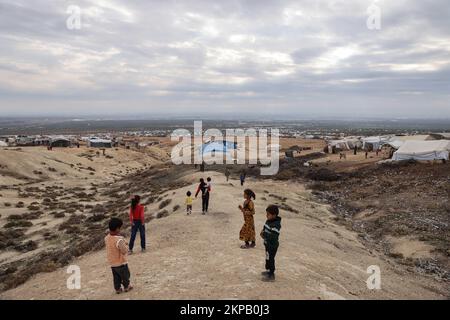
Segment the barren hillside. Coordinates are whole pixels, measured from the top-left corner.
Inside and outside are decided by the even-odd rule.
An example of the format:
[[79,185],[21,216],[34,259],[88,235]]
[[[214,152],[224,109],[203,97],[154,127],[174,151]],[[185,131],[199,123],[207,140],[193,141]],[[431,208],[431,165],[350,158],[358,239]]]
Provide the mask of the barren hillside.
[[[366,249],[354,233],[335,223],[328,206],[314,202],[309,192],[301,185],[288,182],[267,180],[260,182],[250,179],[247,186],[256,191],[256,229],[261,229],[265,219],[264,208],[270,203],[277,203],[282,206],[282,226],[281,244],[277,259],[277,280],[274,284],[260,282],[260,273],[263,269],[264,255],[262,243],[258,240],[256,249],[244,250],[239,248],[238,234],[242,223],[242,216],[237,207],[242,201],[242,189],[235,180],[225,183],[223,175],[213,172],[189,174],[179,179],[188,186],[165,192],[156,202],[147,205],[147,215],[157,215],[160,219],[153,219],[147,224],[148,252],[131,255],[129,260],[135,291],[117,296],[113,291],[111,275],[103,250],[80,257],[71,263],[80,265],[82,276],[82,290],[67,290],[66,285],[66,268],[61,268],[49,273],[41,273],[17,288],[4,292],[0,297],[6,299],[180,299],[273,299],[356,299],[445,298],[447,294],[445,283],[437,282],[433,278],[412,273],[389,258]],[[186,190],[194,190],[195,183],[200,176],[212,176],[214,184],[210,213],[204,217],[199,213],[200,199],[194,203],[194,215],[185,216],[183,203]],[[377,265],[381,268],[382,290],[369,290],[366,285],[367,267]],[[140,185],[142,193],[147,193],[146,185]]]

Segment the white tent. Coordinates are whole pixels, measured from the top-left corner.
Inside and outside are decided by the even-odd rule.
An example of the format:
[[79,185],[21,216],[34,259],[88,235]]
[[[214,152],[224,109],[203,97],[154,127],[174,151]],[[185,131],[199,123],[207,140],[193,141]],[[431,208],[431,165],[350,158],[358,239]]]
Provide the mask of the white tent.
[[388,145],[397,150],[403,145],[405,141],[393,138],[387,142],[384,143],[383,146]]
[[434,140],[432,136],[430,135],[413,135],[409,136],[394,136],[384,143],[383,145],[388,145],[397,150],[398,149],[407,141],[432,141]]
[[348,141],[341,139],[343,140],[332,140],[328,141],[328,145],[331,147],[334,147],[338,148],[342,150],[349,150],[350,148],[347,142]]
[[415,160],[449,160],[450,142],[445,140],[437,140],[435,141],[405,141],[400,147],[393,155],[392,160],[397,161],[414,159]]
[[96,138],[92,138],[88,140],[88,146],[94,148],[112,148],[112,141],[110,140]]
[[369,145],[372,145],[372,149],[375,150],[380,149],[382,145],[389,141],[390,137],[382,136],[374,136],[370,137],[366,137],[361,139],[363,144],[362,148],[365,149],[369,148]]
[[0,139],[0,147],[8,147],[8,143],[4,141],[1,141]]

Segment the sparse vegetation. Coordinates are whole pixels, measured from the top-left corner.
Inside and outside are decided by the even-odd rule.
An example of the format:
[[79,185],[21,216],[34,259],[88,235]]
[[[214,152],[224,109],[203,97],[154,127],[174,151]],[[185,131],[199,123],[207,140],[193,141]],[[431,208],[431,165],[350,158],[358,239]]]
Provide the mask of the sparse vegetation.
[[160,208],[158,209],[162,209],[168,206],[172,201],[172,199],[166,199],[164,200],[160,203],[158,207]]
[[156,216],[157,220],[158,219],[169,216],[169,212],[167,210],[163,210],[159,212],[158,212]]

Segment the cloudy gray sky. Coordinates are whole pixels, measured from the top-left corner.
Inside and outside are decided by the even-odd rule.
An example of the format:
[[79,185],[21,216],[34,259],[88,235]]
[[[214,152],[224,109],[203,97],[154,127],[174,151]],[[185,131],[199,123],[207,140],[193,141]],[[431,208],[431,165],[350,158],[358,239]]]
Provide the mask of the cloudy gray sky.
[[[0,116],[20,114],[153,114],[241,113],[292,115],[320,115],[423,117],[450,117],[450,7],[447,0],[345,0],[267,1],[261,0],[191,1],[83,0],[59,1],[0,0]],[[374,2],[381,9],[381,30],[371,30],[367,27],[368,9]],[[69,5],[77,5],[81,10],[81,29],[70,30],[67,26]]]

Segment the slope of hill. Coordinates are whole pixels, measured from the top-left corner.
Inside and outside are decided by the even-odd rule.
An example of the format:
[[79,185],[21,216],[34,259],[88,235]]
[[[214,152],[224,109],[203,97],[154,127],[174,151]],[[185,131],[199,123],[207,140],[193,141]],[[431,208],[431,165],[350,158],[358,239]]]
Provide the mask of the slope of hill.
[[[282,208],[282,225],[281,244],[277,259],[277,280],[273,283],[260,282],[260,274],[264,265],[264,253],[262,242],[258,239],[256,249],[241,250],[238,235],[243,219],[237,207],[242,201],[242,188],[235,179],[227,183],[222,175],[214,172],[190,173],[178,179],[188,186],[163,192],[157,200],[147,205],[146,214],[161,217],[152,220],[147,224],[148,252],[131,255],[129,261],[135,291],[116,296],[112,288],[112,277],[103,250],[85,255],[72,262],[81,268],[81,290],[68,290],[66,284],[68,276],[64,267],[52,272],[39,274],[18,287],[0,294],[0,299],[274,299],[408,299],[445,298],[448,294],[445,283],[439,282],[430,277],[418,275],[410,272],[390,258],[365,248],[355,233],[336,223],[327,205],[316,203],[309,192],[300,183],[267,180],[261,181],[250,179],[246,186],[256,191],[256,230],[261,230],[265,220],[264,208],[270,203],[278,203]],[[201,176],[214,178],[210,212],[205,217],[199,212],[200,200],[194,201],[194,213],[190,216],[185,215],[183,202],[187,190],[195,191],[195,183]],[[381,290],[368,290],[366,283],[368,277],[367,268],[373,265],[379,266],[381,271]],[[138,188],[143,195],[149,191],[143,182]]]

